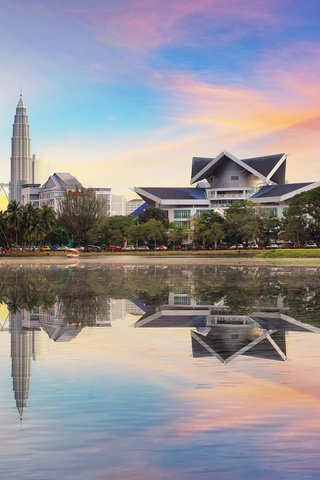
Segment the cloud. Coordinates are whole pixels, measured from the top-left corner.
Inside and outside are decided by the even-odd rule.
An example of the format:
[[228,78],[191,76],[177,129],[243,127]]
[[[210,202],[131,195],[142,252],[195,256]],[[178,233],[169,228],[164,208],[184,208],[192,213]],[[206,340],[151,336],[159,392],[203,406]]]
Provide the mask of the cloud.
[[[257,32],[269,32],[271,27],[280,29],[289,17],[285,15],[285,1],[281,6],[274,0],[267,1],[261,0],[259,2],[251,0],[246,2],[246,8],[243,8],[243,2],[239,0],[228,2],[220,0],[179,0],[173,2],[169,0],[131,0],[120,2],[96,2],[95,8],[86,1],[68,4],[63,6],[63,10],[75,16],[78,21],[85,21],[97,39],[106,44],[131,50],[145,51],[170,45],[194,44],[197,38],[211,36],[213,32],[216,40],[229,41],[248,35],[248,26],[252,28]],[[208,29],[208,19],[210,24]]]

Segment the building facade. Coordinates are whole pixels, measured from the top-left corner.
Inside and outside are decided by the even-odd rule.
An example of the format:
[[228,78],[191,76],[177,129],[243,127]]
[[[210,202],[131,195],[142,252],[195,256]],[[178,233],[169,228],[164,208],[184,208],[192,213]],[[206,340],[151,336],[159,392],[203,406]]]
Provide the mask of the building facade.
[[124,196],[120,195],[112,195],[111,198],[111,207],[110,216],[123,215],[121,216],[125,215],[126,209],[126,200]]
[[126,209],[125,213],[126,215],[130,215],[134,212],[140,207],[144,204],[144,201],[139,198],[135,199],[133,199],[129,201],[126,202]]
[[99,199],[103,201],[105,209],[104,213],[106,216],[110,216],[111,210],[111,188],[109,187],[101,187],[91,188],[91,187],[86,190],[88,190],[94,192],[97,199]]
[[288,207],[292,198],[298,194],[320,186],[320,182],[311,182],[288,184],[285,179],[287,155],[283,153],[252,158],[240,159],[226,151],[222,151],[216,158],[210,158],[194,157],[192,162],[191,183],[197,185],[193,187],[180,188],[154,187],[135,187],[135,192],[152,207],[156,207],[167,211],[169,221],[184,224],[188,223],[191,217],[206,211],[215,211],[222,215],[236,200],[249,200],[276,216],[281,217]]
[[14,118],[12,139],[11,140],[11,165],[10,186],[9,199],[21,203],[21,189],[23,184],[33,183],[32,172],[31,144],[30,139],[30,131],[27,113],[22,98],[21,94],[16,108],[16,112]]

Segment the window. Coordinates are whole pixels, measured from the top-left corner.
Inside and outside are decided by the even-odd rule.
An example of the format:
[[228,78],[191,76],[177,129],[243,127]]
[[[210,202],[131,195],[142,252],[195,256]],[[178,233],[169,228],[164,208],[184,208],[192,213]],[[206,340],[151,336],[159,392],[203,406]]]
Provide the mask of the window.
[[184,218],[186,219],[190,217],[191,213],[191,211],[189,210],[174,210],[174,218],[178,218],[180,219]]
[[175,296],[174,299],[174,305],[190,305],[191,303],[191,301],[190,297],[186,296]]
[[233,175],[232,177],[231,175],[231,180],[235,180],[233,181],[239,180],[239,177],[237,175]]
[[210,212],[210,210],[208,209],[199,209],[201,210],[196,210],[196,215],[200,215],[204,213]]
[[266,210],[269,214],[273,216],[277,216],[277,208],[266,208]]

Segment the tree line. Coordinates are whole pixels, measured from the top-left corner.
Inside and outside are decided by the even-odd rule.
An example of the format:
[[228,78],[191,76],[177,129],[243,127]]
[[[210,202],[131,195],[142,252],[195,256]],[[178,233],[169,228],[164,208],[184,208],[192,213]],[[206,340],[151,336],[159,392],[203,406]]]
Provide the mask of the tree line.
[[94,192],[84,189],[80,191],[67,193],[61,201],[59,212],[55,213],[48,204],[38,208],[31,204],[21,206],[15,201],[9,202],[7,209],[0,212],[0,244],[4,247],[36,245],[47,243],[62,245],[71,241],[77,245],[96,243],[100,245],[122,246],[125,241],[136,246],[148,246],[155,249],[160,243],[177,249],[183,246],[206,248],[215,248],[221,245],[237,245],[241,244],[266,246],[279,241],[291,241],[298,245],[304,243],[320,243],[320,187],[299,195],[294,198],[284,216],[280,218],[272,214],[271,210],[259,208],[250,201],[236,201],[225,212],[223,217],[214,211],[204,212],[183,222],[169,223],[166,211],[155,208],[148,208],[137,217],[129,216],[107,216],[105,202],[95,196]]

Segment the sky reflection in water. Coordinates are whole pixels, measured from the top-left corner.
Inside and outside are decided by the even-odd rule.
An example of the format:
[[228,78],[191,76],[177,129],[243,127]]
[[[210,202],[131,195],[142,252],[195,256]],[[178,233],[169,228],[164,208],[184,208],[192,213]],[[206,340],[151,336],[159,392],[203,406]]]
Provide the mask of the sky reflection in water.
[[161,479],[270,479],[319,479],[320,461],[317,453],[320,439],[319,375],[320,277],[318,268],[272,268],[262,267],[118,265],[85,267],[79,266],[17,267],[0,266],[1,289],[0,384],[2,407],[0,412],[1,470],[4,479]]

